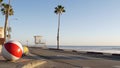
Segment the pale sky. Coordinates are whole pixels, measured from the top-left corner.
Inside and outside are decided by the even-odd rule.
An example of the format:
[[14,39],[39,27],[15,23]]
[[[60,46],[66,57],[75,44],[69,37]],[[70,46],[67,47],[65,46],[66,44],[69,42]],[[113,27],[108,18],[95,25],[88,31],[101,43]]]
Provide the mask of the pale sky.
[[[54,13],[54,8],[59,4],[65,7],[66,12],[61,15],[61,19],[60,36],[60,45],[120,45],[120,0],[11,0],[11,4],[13,7],[15,12],[14,15],[9,18],[10,24],[11,27],[12,25],[12,39],[14,40],[18,40],[25,44],[26,44],[27,39],[29,42],[29,44],[34,44],[34,37],[32,36],[39,35],[43,36],[43,40],[46,41],[47,45],[56,45],[56,37],[57,31],[58,17],[59,16]],[[1,13],[0,15],[0,26],[4,26],[4,15],[3,17]],[[16,17],[19,20],[15,20]],[[4,0],[7,1],[9,0]]]

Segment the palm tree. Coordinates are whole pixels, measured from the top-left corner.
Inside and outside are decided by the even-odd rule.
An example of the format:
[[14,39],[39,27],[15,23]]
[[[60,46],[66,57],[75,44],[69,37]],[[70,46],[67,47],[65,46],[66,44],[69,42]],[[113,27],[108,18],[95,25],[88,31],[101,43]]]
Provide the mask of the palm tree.
[[6,43],[6,37],[7,37],[6,33],[7,35],[8,22],[8,16],[14,15],[13,14],[14,12],[12,6],[10,4],[10,0],[9,0],[9,4],[7,4],[3,3],[2,5],[2,9],[1,10],[3,15],[5,15],[5,19],[4,32],[4,37]]
[[65,10],[63,6],[61,5],[57,5],[59,6],[55,7],[55,11],[54,11],[57,15],[58,13],[58,25],[57,38],[57,49],[59,49],[59,37],[60,25],[60,16],[64,11],[65,13]]

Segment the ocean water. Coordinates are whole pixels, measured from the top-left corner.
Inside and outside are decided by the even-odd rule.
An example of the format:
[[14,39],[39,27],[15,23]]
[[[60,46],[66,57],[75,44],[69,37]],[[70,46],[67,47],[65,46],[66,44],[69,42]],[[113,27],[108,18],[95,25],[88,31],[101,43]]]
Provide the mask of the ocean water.
[[[114,54],[112,53],[116,54],[120,54],[120,46],[65,46],[61,45],[60,48],[61,49],[68,49],[80,51],[87,51],[98,52],[109,53],[110,53]],[[56,46],[46,46],[49,48],[56,48]]]
[[[84,51],[98,52],[107,53],[111,53],[114,54],[112,53],[116,54],[120,54],[120,46],[79,46],[71,45],[73,46],[69,45],[71,46],[67,45],[60,45],[60,49],[67,49],[71,50]],[[31,45],[34,47],[42,47],[53,48],[57,48],[57,45],[45,45],[47,46],[39,45]]]

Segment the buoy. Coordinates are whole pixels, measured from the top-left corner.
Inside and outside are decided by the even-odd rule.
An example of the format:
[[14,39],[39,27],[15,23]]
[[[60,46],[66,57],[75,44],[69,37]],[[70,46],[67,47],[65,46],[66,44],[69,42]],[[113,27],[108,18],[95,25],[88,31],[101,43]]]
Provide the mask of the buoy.
[[20,43],[17,41],[9,41],[5,43],[2,48],[2,56],[7,60],[8,60],[12,61],[17,60],[21,58],[23,53],[23,48],[21,44],[22,43]]
[[23,46],[23,55],[28,55],[29,54],[29,50],[27,46]]

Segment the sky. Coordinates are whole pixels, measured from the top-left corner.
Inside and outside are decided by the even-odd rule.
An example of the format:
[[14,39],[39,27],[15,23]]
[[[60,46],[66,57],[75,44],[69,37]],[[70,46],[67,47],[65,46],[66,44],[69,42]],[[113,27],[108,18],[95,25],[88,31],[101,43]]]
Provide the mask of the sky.
[[[58,17],[59,16],[54,13],[54,8],[58,6],[56,5],[61,5],[65,7],[66,12],[61,15],[60,37],[60,45],[120,45],[120,0],[11,0],[11,4],[14,10],[14,15],[9,17],[9,24],[12,28],[12,34],[11,32],[12,38],[13,40],[17,40],[21,42],[23,43],[21,44],[26,44],[27,39],[29,43],[30,44],[34,44],[34,37],[35,35],[39,35],[43,36],[43,41],[45,41],[47,45],[56,45],[56,37],[57,31]],[[4,17],[1,13],[0,16],[0,26],[4,26]],[[7,0],[3,0],[7,3],[9,1]]]

